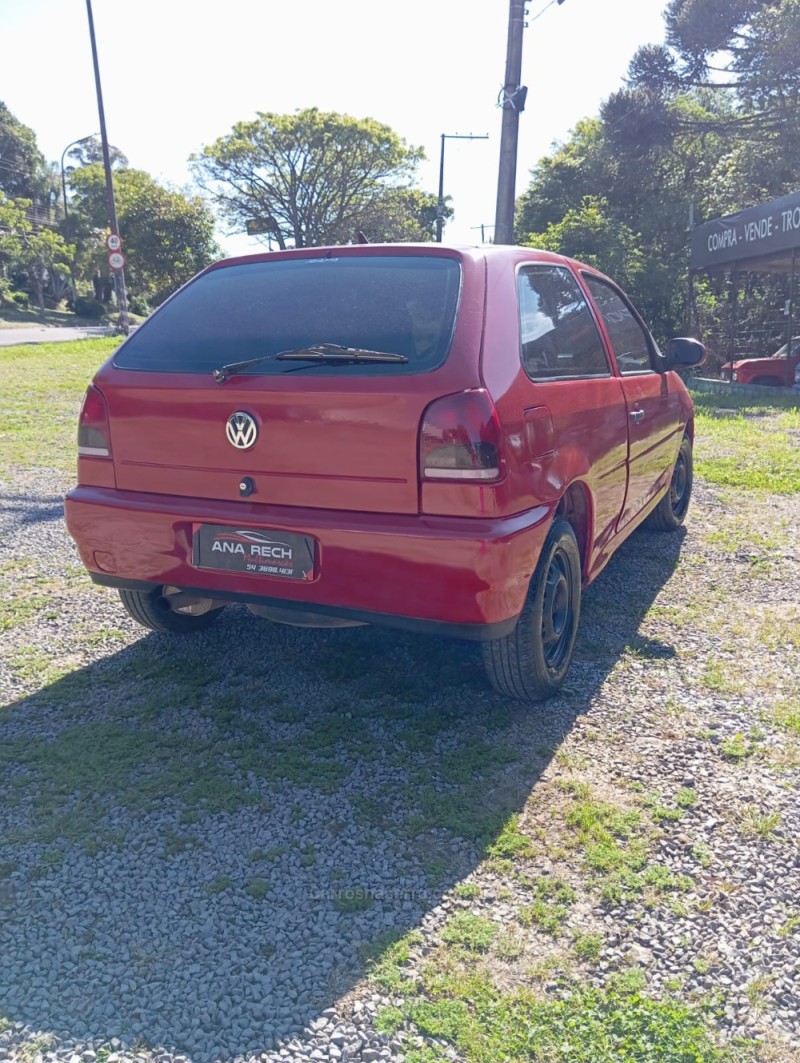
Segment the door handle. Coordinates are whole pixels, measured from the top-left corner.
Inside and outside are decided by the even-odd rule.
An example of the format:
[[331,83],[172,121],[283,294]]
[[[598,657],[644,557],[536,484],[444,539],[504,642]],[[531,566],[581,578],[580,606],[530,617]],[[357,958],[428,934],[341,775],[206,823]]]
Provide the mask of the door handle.
[[639,423],[645,419],[645,411],[641,410],[635,410],[630,412],[629,416],[635,423]]

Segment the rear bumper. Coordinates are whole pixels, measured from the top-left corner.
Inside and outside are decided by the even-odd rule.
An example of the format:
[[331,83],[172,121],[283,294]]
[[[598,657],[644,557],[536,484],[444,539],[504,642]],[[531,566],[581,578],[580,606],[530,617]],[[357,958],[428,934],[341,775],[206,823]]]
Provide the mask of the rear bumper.
[[[76,487],[66,496],[66,524],[78,547],[82,561],[97,583],[136,590],[169,584],[224,601],[258,602],[343,618],[480,639],[497,637],[512,629],[523,606],[528,586],[552,518],[553,506],[541,506],[506,519],[475,519],[357,513],[184,498],[93,487]],[[199,568],[192,563],[192,527],[200,522],[296,533],[312,537],[315,543],[315,576],[310,581]]]

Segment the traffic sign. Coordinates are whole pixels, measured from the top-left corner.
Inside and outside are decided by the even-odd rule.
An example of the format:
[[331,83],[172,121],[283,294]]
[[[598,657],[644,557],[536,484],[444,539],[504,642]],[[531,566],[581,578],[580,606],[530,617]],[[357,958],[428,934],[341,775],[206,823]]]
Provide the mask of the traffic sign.
[[120,270],[124,268],[125,264],[125,258],[121,251],[112,251],[108,256],[109,266],[114,270]]
[[110,252],[118,251],[120,250],[122,241],[118,234],[112,233],[107,236],[107,247]]

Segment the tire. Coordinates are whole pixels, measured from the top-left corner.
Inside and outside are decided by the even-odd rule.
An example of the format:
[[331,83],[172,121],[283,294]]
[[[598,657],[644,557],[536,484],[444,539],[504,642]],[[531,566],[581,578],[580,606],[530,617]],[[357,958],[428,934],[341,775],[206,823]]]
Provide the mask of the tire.
[[643,524],[648,528],[657,531],[675,531],[683,524],[688,510],[691,497],[693,481],[693,467],[692,444],[688,436],[683,437],[667,492]]
[[162,587],[148,592],[119,589],[118,593],[124,608],[135,621],[144,627],[157,632],[175,634],[190,634],[208,628],[216,621],[224,606],[220,606],[200,615],[192,615],[176,611],[171,608],[168,599],[162,593]]
[[581,560],[574,531],[567,521],[556,518],[547,536],[517,625],[509,635],[483,644],[483,662],[489,681],[496,690],[509,697],[530,702],[542,701],[556,693],[565,679],[572,657],[579,619],[581,595]]

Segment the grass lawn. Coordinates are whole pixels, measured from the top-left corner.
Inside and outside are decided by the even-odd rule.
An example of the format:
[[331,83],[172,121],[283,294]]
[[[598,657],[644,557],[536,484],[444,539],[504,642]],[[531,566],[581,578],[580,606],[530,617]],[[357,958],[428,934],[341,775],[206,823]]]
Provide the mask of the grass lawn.
[[0,451],[3,456],[3,472],[10,467],[26,468],[47,466],[63,470],[74,468],[77,419],[85,389],[97,369],[121,341],[119,336],[63,343],[47,343],[0,348]]
[[755,405],[752,398],[694,393],[696,416],[695,472],[707,482],[721,486],[756,490],[760,489],[781,494],[793,494],[800,491],[800,409],[789,405],[789,397],[776,395],[774,405]]

